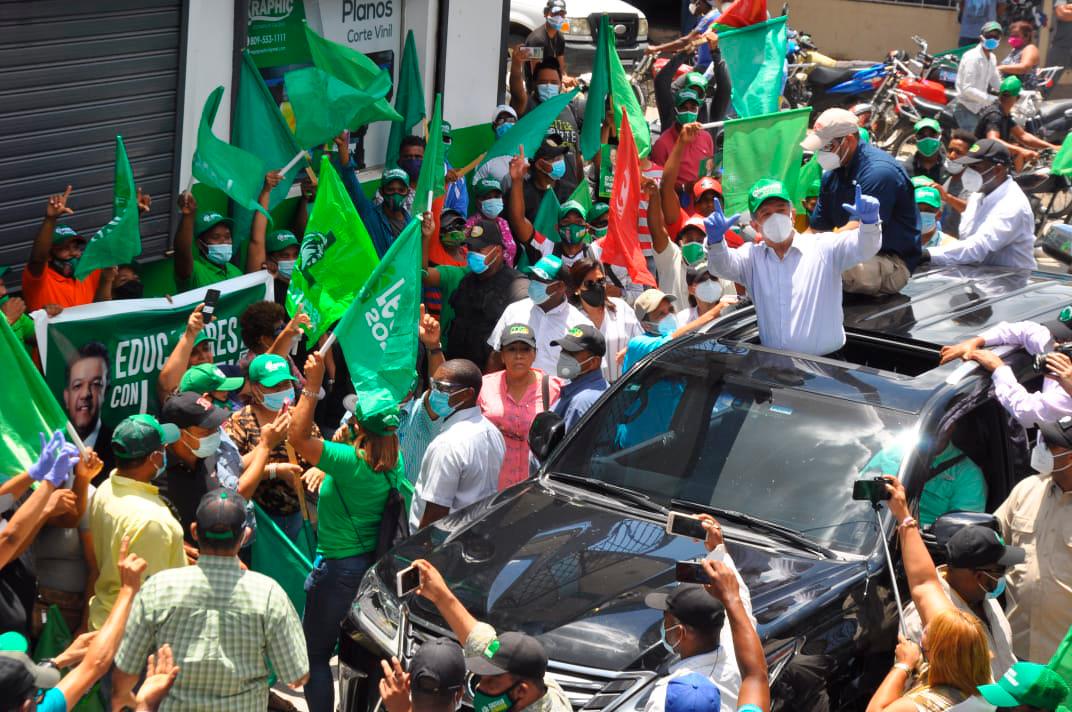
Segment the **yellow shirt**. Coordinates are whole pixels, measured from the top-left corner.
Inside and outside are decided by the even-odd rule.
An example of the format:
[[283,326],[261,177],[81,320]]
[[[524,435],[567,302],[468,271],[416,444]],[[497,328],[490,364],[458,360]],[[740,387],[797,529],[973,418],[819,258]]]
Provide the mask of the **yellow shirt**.
[[1014,654],[1019,658],[1045,664],[1051,657],[1072,623],[1072,491],[1063,492],[1049,475],[1032,475],[1021,481],[995,513],[1006,542],[1010,545],[1025,548],[1026,561],[1009,569],[1006,575],[1008,590],[1007,616],[1012,629]]
[[136,554],[147,561],[146,579],[159,571],[186,565],[182,527],[159,496],[157,487],[122,476],[114,469],[108,480],[97,489],[90,506],[90,529],[99,572],[93,596],[90,601],[90,630],[99,629],[106,619],[117,597],[120,586],[118,566],[120,547],[124,536],[130,536],[128,552]]

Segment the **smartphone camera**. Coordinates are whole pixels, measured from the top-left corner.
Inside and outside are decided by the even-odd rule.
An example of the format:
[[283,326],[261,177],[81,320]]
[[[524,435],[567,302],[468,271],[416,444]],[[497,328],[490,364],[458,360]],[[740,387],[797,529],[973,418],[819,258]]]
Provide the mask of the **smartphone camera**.
[[396,576],[396,593],[399,598],[404,597],[420,586],[420,570],[415,566],[412,565],[398,572]]
[[860,478],[854,482],[852,499],[856,500],[865,501],[869,501],[874,504],[891,498],[891,493],[886,489],[887,481],[884,477]]

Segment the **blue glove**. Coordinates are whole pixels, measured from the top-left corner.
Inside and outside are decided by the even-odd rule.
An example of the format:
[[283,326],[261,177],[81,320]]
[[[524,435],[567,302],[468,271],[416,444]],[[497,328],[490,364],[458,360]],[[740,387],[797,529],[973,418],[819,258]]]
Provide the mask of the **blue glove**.
[[35,481],[42,481],[52,470],[61,452],[62,446],[66,443],[62,431],[56,430],[47,442],[45,433],[39,433],[40,437],[41,453],[38,459],[28,470],[29,477]]
[[707,244],[710,245],[723,241],[726,232],[734,227],[740,219],[740,214],[735,214],[728,218],[726,217],[719,200],[715,198],[713,211],[708,217],[704,219],[704,223],[707,236]]
[[857,220],[863,224],[870,225],[879,223],[879,201],[874,197],[863,195],[861,187],[856,184],[855,200],[855,204],[842,204],[843,209],[847,211],[852,219]]
[[59,488],[63,487],[71,474],[73,469],[80,459],[79,449],[72,444],[63,442],[58,456],[53,465],[51,471],[44,476],[44,481],[51,483],[54,487]]

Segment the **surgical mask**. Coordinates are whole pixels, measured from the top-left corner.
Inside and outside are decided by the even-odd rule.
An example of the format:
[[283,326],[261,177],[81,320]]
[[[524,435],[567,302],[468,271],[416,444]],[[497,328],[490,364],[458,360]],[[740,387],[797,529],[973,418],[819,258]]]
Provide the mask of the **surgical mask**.
[[[984,587],[980,586],[985,591],[986,598],[991,599],[996,599],[1003,595],[1006,590],[1006,581],[1004,576],[1003,576],[996,579],[997,582],[993,590],[989,590]],[[994,578],[992,577],[987,574],[987,578]]]
[[710,279],[697,284],[694,291],[694,295],[698,301],[708,304],[714,304],[720,299],[723,293],[722,285],[718,280]]
[[514,705],[507,692],[494,696],[486,694],[478,689],[473,694],[473,712],[508,712]]
[[467,264],[470,270],[476,274],[483,274],[488,268],[487,260],[486,256],[478,252],[472,251],[467,253]]
[[191,449],[195,457],[203,459],[215,455],[219,450],[222,439],[222,434],[218,429],[216,432],[199,438],[199,446],[195,449]]
[[580,224],[568,224],[562,225],[559,229],[559,234],[562,239],[568,243],[575,245],[581,243],[585,238],[587,231],[586,225]]
[[681,246],[681,253],[684,260],[690,266],[695,265],[703,261],[706,257],[706,251],[703,242],[690,242]]
[[167,468],[167,452],[165,449],[163,453],[162,463],[156,470],[154,475],[152,479],[157,479],[161,477],[165,472]]
[[791,218],[783,213],[774,213],[768,217],[760,227],[762,236],[771,242],[778,244],[784,243],[793,234],[793,224]]
[[134,280],[130,280],[118,286],[113,287],[112,294],[114,299],[136,299],[143,297],[144,286],[140,281]]
[[958,163],[951,159],[946,158],[943,163],[944,170],[952,175],[959,175],[963,172],[965,168],[962,164]]
[[578,361],[573,355],[564,351],[560,353],[556,366],[556,372],[559,377],[568,380],[573,380],[580,376],[584,365],[592,358],[590,357],[583,362]]
[[982,42],[983,46],[986,50],[991,51],[995,50],[999,45],[1000,40],[995,38],[984,38]]
[[841,166],[841,158],[835,152],[829,151],[821,150],[816,154],[816,159],[821,168],[825,171],[835,170]]
[[537,87],[537,96],[542,101],[546,101],[558,95],[560,91],[558,84],[539,84]]
[[428,398],[428,403],[429,407],[438,417],[443,418],[449,417],[453,413],[455,408],[449,404],[451,394],[438,390],[433,388],[429,393]]
[[423,158],[405,158],[398,160],[398,167],[405,171],[409,177],[412,184],[418,179]]
[[[667,630],[664,625],[660,625],[660,643],[668,652],[673,654],[677,652],[673,644],[670,643],[667,638]],[[679,626],[671,626],[671,628],[676,628]]]
[[675,315],[671,313],[665,316],[657,322],[648,322],[648,326],[654,330],[659,336],[670,336],[677,328],[677,321]]
[[547,285],[536,281],[530,281],[528,288],[528,297],[537,305],[545,304],[550,297],[548,290]]
[[552,28],[557,30],[562,28],[565,23],[565,18],[561,16],[553,15],[547,17],[547,24]]
[[297,260],[282,260],[277,262],[277,266],[279,274],[286,279],[290,280]]
[[604,285],[597,285],[582,290],[579,294],[580,298],[587,304],[592,307],[596,308],[604,306],[606,299],[606,289]]
[[927,157],[932,157],[937,153],[941,145],[939,139],[931,137],[917,139],[917,149],[922,156]]
[[562,178],[565,174],[565,160],[560,158],[552,163],[550,171],[548,174],[552,179],[557,180]]
[[933,213],[928,213],[920,212],[921,222],[921,232],[925,234],[930,232],[936,228],[937,222],[937,215]]
[[499,216],[503,210],[504,204],[502,198],[489,198],[481,202],[481,211],[487,218],[495,218]]
[[515,122],[511,122],[507,121],[509,122],[504,122],[496,126],[494,130],[496,137],[501,137],[513,126]]
[[983,177],[978,171],[970,167],[966,167],[961,176],[961,182],[964,189],[970,193],[978,192],[983,188]]
[[1054,458],[1052,453],[1043,441],[1039,440],[1033,448],[1031,453],[1030,466],[1039,473],[1044,475],[1049,474],[1053,471],[1054,463]]
[[1007,41],[1010,47],[1017,49],[1021,48],[1026,45],[1026,41],[1024,38],[1017,36],[1010,36]]
[[206,256],[208,260],[218,265],[222,265],[229,262],[233,253],[233,246],[229,243],[223,244],[211,244],[206,246]]
[[405,196],[401,194],[394,193],[390,194],[384,195],[384,204],[392,210],[396,212],[401,210],[404,202]]
[[462,230],[449,230],[441,234],[441,242],[448,247],[455,247],[462,244],[465,240],[465,232]]
[[264,407],[268,410],[273,412],[277,412],[281,410],[285,403],[294,401],[294,392],[293,387],[289,387],[287,390],[273,393],[267,393],[263,394],[261,399]]
[[694,111],[680,111],[676,113],[676,120],[679,125],[683,125],[697,121],[698,112]]

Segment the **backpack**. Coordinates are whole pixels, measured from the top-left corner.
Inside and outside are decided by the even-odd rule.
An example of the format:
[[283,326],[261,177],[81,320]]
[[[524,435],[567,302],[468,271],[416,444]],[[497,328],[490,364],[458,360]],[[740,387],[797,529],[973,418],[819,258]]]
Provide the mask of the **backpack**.
[[409,537],[411,533],[409,524],[408,511],[404,497],[397,487],[387,477],[387,473],[382,473],[388,483],[389,489],[380,524],[376,548],[374,556],[377,561],[399,542]]

